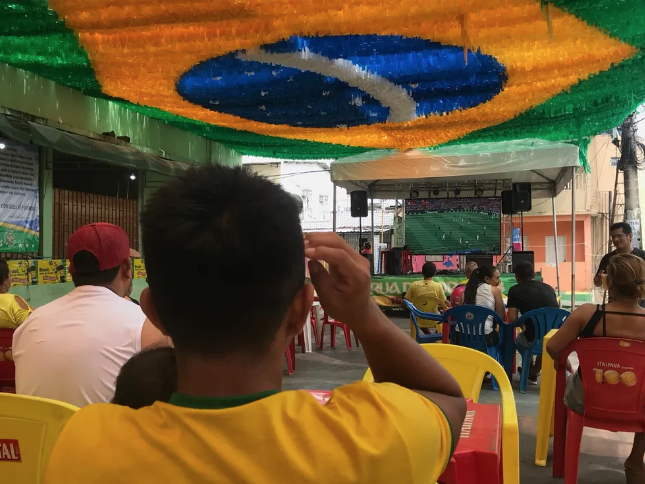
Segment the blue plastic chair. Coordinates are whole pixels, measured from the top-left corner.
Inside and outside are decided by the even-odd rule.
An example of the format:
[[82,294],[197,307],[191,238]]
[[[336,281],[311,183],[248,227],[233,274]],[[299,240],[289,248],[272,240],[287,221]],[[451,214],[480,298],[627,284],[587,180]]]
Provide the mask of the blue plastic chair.
[[559,308],[541,308],[524,313],[514,325],[516,327],[524,327],[527,320],[532,320],[535,330],[533,344],[531,348],[526,348],[516,343],[516,347],[522,358],[522,370],[520,381],[520,393],[526,393],[528,385],[528,381],[530,364],[533,355],[541,355],[543,352],[543,339],[546,334],[553,329],[559,329],[570,314],[570,312]]
[[[444,324],[450,324],[450,340],[454,341],[455,331],[459,335],[457,344],[460,346],[468,347],[489,355],[497,362],[502,363],[502,357],[501,346],[503,339],[501,332],[514,328],[504,328],[507,326],[496,312],[485,307],[474,305],[461,305],[450,309],[443,313],[443,318]],[[498,327],[500,332],[500,336],[498,345],[490,347],[486,344],[485,329],[485,322],[490,315]],[[494,377],[492,381],[494,390],[499,390],[497,382]]]
[[419,343],[433,343],[439,341],[443,338],[441,333],[427,335],[421,332],[418,325],[417,318],[434,321],[441,323],[443,320],[441,314],[428,313],[419,310],[408,300],[404,299],[403,301],[410,311],[410,315],[416,331],[416,336],[415,340]]

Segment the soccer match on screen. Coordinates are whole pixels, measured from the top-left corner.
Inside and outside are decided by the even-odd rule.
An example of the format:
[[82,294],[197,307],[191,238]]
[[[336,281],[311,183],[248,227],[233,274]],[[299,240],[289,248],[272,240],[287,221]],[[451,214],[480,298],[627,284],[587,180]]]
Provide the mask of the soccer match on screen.
[[412,253],[431,255],[454,254],[501,254],[500,227],[501,198],[496,197],[488,198],[414,199],[405,200],[405,228],[406,242]]

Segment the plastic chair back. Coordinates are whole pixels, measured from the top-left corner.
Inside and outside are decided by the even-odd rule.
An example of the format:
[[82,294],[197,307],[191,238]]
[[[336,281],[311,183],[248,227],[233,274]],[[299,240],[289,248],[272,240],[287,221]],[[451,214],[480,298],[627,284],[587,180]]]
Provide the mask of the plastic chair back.
[[0,388],[5,387],[15,387],[15,367],[12,352],[12,342],[14,330],[12,329],[0,329]]
[[485,330],[485,322],[490,315],[501,330],[503,322],[497,313],[485,307],[474,305],[462,305],[451,308],[443,314],[443,322],[451,325],[451,332],[457,331],[459,334],[459,345],[468,347],[485,353],[489,352],[489,348],[486,343]]
[[451,307],[455,307],[460,305],[463,299],[463,295],[465,291],[466,285],[464,284],[459,284],[461,285],[457,285],[450,295],[450,299]]
[[524,313],[514,325],[518,327],[525,325],[528,320],[532,321],[535,330],[532,350],[532,354],[542,354],[543,348],[543,337],[553,329],[559,329],[571,313],[563,309],[555,308],[541,308]]
[[575,351],[578,355],[584,390],[584,420],[593,419],[594,426],[605,424],[608,430],[612,430],[612,425],[634,425],[642,429],[645,421],[645,342],[618,338],[587,338],[577,340],[566,348],[560,355],[560,364],[565,365],[568,354]]
[[[421,344],[421,346],[439,362],[457,381],[465,398],[470,398],[477,404],[480,395],[481,387],[485,373],[490,372],[499,384],[503,415],[502,430],[503,482],[507,484],[519,484],[519,435],[517,414],[513,390],[504,370],[499,363],[489,356],[473,349],[452,345]],[[369,367],[362,381],[375,381]]]
[[55,443],[64,426],[76,411],[77,407],[61,402],[29,396],[0,393],[0,478],[1,482],[27,484],[41,484],[49,458]]
[[420,343],[430,343],[440,341],[442,337],[441,333],[427,335],[421,332],[419,328],[418,319],[434,321],[436,323],[442,321],[442,316],[439,314],[435,314],[423,312],[418,309],[409,300],[403,299],[404,303],[410,311],[410,318],[413,326],[410,331],[414,330],[414,339]]

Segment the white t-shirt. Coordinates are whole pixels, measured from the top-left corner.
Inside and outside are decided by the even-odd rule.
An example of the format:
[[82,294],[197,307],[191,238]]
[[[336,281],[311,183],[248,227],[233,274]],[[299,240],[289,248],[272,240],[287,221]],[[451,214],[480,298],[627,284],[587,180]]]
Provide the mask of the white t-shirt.
[[123,364],[141,349],[141,333],[146,317],[139,306],[117,295],[107,288],[95,286],[81,286],[64,296],[34,311],[15,332],[13,338],[13,352],[16,368],[16,393],[59,400],[81,407],[93,403],[108,402],[113,398],[116,378]]
[[[491,285],[487,283],[483,283],[478,286],[476,294],[476,305],[485,307],[494,311],[495,311],[495,300],[491,289]],[[486,335],[492,333],[494,321],[492,317],[488,316],[486,321],[484,330]]]

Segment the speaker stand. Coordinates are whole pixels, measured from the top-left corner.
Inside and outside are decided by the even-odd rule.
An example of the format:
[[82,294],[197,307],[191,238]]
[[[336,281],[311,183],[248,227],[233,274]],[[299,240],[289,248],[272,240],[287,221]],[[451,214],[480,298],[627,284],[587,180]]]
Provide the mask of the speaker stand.
[[521,210],[520,215],[520,228],[521,242],[521,246],[523,252],[525,250],[524,243],[524,226],[523,217],[523,213]]

